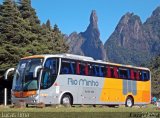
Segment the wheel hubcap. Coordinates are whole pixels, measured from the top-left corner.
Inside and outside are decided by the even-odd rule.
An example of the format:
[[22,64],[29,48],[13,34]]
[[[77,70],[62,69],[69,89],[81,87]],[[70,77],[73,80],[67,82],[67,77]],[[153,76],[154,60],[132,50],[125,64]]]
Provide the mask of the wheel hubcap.
[[70,104],[70,101],[68,97],[64,97],[63,100],[63,104]]
[[132,100],[128,99],[127,102],[127,106],[131,107],[132,105]]

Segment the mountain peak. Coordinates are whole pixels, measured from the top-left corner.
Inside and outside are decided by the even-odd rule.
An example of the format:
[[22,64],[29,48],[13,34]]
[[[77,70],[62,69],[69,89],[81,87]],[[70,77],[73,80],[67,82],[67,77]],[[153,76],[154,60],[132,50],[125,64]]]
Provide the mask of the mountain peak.
[[[95,10],[92,10],[90,17],[90,23],[85,32],[84,32],[81,34],[85,37],[88,37],[87,39],[92,39],[90,40],[98,39],[99,41],[100,33],[98,27],[98,17]],[[87,36],[91,36],[89,37]]]
[[68,39],[68,43],[70,47],[70,52],[74,54],[77,54],[89,56],[94,58],[95,59],[105,60],[107,59],[106,54],[106,52],[103,45],[102,41],[100,39],[100,33],[98,27],[98,18],[95,10],[92,10],[90,17],[90,22],[86,30],[85,31],[78,34],[74,33],[71,34]]
[[127,12],[124,16],[123,15],[120,21],[120,24],[124,24],[128,25],[128,23],[132,23],[136,21],[140,23],[141,25],[141,20],[139,16],[138,16],[133,13],[131,13]]
[[152,16],[156,16],[154,17],[159,16],[160,16],[160,6],[159,6],[153,11]]
[[132,13],[128,12],[123,16],[129,17],[134,16],[134,15],[133,11]]
[[92,10],[90,17],[90,25],[94,26],[92,27],[97,27],[98,18],[96,12],[96,10]]

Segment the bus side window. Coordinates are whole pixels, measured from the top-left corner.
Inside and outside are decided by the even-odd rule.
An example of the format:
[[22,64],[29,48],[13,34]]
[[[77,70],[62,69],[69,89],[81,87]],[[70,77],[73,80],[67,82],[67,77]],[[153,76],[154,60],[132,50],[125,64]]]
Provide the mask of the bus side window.
[[130,69],[127,69],[127,78],[130,79],[131,79],[131,76]]
[[107,68],[106,72],[107,70],[107,77],[110,78],[111,78],[111,69],[108,65],[106,68]]
[[94,76],[100,77],[104,77],[104,71],[105,71],[103,66],[99,65],[95,65],[93,66],[94,70],[93,68],[94,72]]
[[89,76],[93,76],[93,68],[90,63],[88,66],[88,74]]
[[80,75],[78,74],[80,74],[80,63],[78,61],[76,64],[76,74]]
[[143,81],[144,77],[143,79],[143,72],[141,71],[139,71],[139,77],[140,75],[139,80],[142,81]]
[[80,63],[80,75],[85,75],[85,64],[84,63]]
[[119,68],[119,78],[126,79],[130,79],[130,74],[129,69],[123,68]]
[[104,71],[105,73],[104,68],[104,67],[100,65],[98,66],[99,70],[98,68],[99,73],[99,77],[104,77]]
[[136,80],[140,80],[140,74],[138,70],[136,72]]
[[141,71],[141,77],[140,75],[141,81],[144,81],[144,73],[145,72]]
[[118,68],[116,67],[114,67],[114,77],[117,78],[118,78]]
[[103,77],[107,77],[107,73],[106,68],[105,66],[101,66],[102,76]]
[[148,72],[146,71],[142,71],[142,81],[148,81],[149,79]]
[[69,68],[70,72],[68,73],[72,74],[75,74],[76,72],[76,65],[74,61],[71,61],[70,64],[70,70]]
[[149,71],[145,72],[147,73],[147,81],[150,80],[150,75]]
[[106,66],[106,65],[104,65],[104,77],[108,77],[108,71],[107,73],[108,69]]
[[137,80],[137,72],[138,71],[134,70],[134,79]]
[[130,76],[131,80],[134,80],[135,79],[134,70],[132,69],[130,69]]
[[110,67],[111,76],[109,77],[114,78],[114,71],[113,67]]
[[98,67],[96,65],[92,65],[93,71],[93,76],[99,76]]
[[62,60],[61,71],[60,73],[63,74],[75,74],[76,69],[76,65],[74,61],[70,60]]
[[87,77],[89,73],[88,72],[88,66],[89,66],[86,62],[85,67],[85,74]]
[[61,72],[61,74],[69,74],[69,70],[70,64],[68,62],[62,61]]

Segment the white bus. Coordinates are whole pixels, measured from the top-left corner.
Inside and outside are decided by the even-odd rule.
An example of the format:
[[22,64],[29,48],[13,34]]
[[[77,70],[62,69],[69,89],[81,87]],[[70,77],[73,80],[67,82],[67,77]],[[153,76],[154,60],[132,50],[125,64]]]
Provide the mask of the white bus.
[[95,60],[91,57],[81,56],[69,54],[57,54],[55,55],[38,55],[26,57],[21,59],[16,69],[9,69],[6,74],[6,77],[10,70],[15,71],[12,88],[11,96],[11,100],[13,104],[24,102],[28,105],[32,104],[36,105],[41,103],[46,104],[63,104],[67,105],[78,104],[90,104],[94,105],[98,104],[113,105],[117,105],[124,104],[129,107],[133,106],[135,104],[146,104],[150,103],[151,95],[151,91],[150,72],[148,68],[136,67],[128,65],[124,65],[106,62],[99,60]]

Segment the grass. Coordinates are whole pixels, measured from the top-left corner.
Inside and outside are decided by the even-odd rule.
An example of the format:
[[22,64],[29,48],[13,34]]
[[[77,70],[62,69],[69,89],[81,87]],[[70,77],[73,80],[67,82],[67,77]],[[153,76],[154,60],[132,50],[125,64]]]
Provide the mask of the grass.
[[81,107],[81,106],[66,107],[62,106],[56,106],[58,107],[53,106],[42,108],[37,108],[32,106],[28,108],[16,108],[4,107],[0,107],[0,112],[160,112],[160,109],[156,109],[158,108],[154,105],[148,105],[144,107],[140,107],[136,106],[131,108],[129,108],[122,106],[117,107],[113,108],[112,108],[105,106],[98,106],[94,107],[86,105],[86,106]]
[[57,106],[53,106],[42,108],[37,108],[32,106],[28,108],[10,108],[9,106],[5,107],[4,106],[0,106],[0,118],[2,117],[9,118],[7,117],[18,118],[59,118],[100,118],[129,118],[127,117],[134,118],[141,117],[156,118],[160,117],[160,111],[156,106],[152,105],[148,105],[144,107],[140,107],[136,106],[131,108],[127,108],[123,106],[120,106],[116,108],[112,108],[105,106],[100,106],[98,105],[95,107],[87,105],[82,107],[83,106],[75,106],[71,107]]

